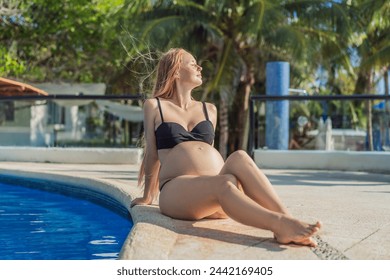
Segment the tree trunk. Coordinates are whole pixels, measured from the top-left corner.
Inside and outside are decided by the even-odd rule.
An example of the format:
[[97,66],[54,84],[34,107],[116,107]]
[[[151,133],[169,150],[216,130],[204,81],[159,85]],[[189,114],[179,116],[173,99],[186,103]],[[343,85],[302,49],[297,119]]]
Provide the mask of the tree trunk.
[[238,149],[247,150],[249,133],[249,101],[251,90],[255,80],[253,71],[251,70],[246,72],[242,78],[237,91],[234,102],[234,112],[232,117],[234,121],[230,122],[234,125],[232,133],[229,138],[230,147],[230,151]]
[[[355,93],[365,94],[369,94],[371,92],[372,86],[372,76],[371,71],[364,71],[364,70],[359,73],[357,81],[355,87]],[[372,104],[371,100],[366,101],[367,124],[367,125],[368,151],[373,151],[373,141],[372,120]]]
[[229,137],[228,114],[228,98],[227,87],[222,86],[220,89],[220,97],[219,118],[219,131],[220,129],[219,138],[219,151],[223,158],[226,159],[228,154],[228,141]]
[[130,143],[129,122],[126,120],[124,120],[123,127],[123,138],[124,146],[127,147]]
[[386,67],[386,69],[385,69],[383,77],[384,77],[384,81],[385,85],[384,84],[385,91],[385,95],[388,96],[389,96],[389,75],[390,67]]
[[[385,145],[388,146],[390,145],[389,124],[390,126],[390,101],[386,100],[385,103],[385,138],[384,136],[385,141]],[[384,73],[385,91],[385,95],[388,96],[390,95],[389,90],[389,75],[390,67],[386,67]]]
[[254,76],[253,71],[249,71],[249,72],[245,80],[244,91],[244,99],[242,111],[242,133],[240,134],[239,143],[239,149],[246,150],[247,150],[248,146],[249,130],[249,107],[250,95],[252,87],[254,83]]
[[373,151],[374,150],[373,145],[373,139],[372,120],[372,102],[373,101],[370,100],[366,101],[367,119],[367,127],[368,145],[368,149],[369,151]]

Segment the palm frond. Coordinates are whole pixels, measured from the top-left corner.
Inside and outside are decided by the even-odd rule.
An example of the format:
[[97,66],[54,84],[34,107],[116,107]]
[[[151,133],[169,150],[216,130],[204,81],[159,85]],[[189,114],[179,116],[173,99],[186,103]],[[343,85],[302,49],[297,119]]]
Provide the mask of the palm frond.
[[162,17],[164,18],[159,18],[149,22],[146,26],[143,31],[143,36],[142,34],[141,40],[145,40],[146,36],[150,34],[151,31],[157,27],[161,28],[165,25],[169,25],[174,26],[180,22],[177,22],[182,20],[182,17],[177,15],[170,15],[172,16]]
[[366,59],[362,61],[361,67],[366,68],[380,68],[384,66],[390,65],[390,45],[385,46],[379,50],[375,51],[375,53],[371,56],[367,57]]
[[261,29],[264,20],[265,8],[266,5],[263,0],[262,0],[249,3],[248,7],[244,7],[244,10],[238,21],[237,25],[239,28],[240,32],[247,33],[251,33],[258,34]]
[[219,64],[218,65],[218,69],[217,73],[215,77],[208,88],[208,89],[202,97],[202,100],[205,100],[207,98],[207,94],[211,92],[212,90],[216,89],[219,84],[220,84],[222,75],[226,69],[227,62],[229,55],[231,55],[232,48],[233,44],[233,40],[228,40],[225,45],[223,51],[221,59]]

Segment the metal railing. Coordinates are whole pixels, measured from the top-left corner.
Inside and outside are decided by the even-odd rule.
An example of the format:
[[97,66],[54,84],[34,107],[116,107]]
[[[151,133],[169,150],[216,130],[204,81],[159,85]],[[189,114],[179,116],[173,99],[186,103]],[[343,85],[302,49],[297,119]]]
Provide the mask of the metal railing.
[[[71,95],[65,94],[35,95],[5,96],[0,96],[0,104],[10,102],[26,102],[25,104],[31,103],[35,107],[55,102],[82,101],[104,101],[136,101],[145,99],[145,95],[137,94],[100,95],[88,95],[81,92],[80,93]],[[80,140],[76,140],[71,138],[65,134],[69,131],[64,132],[60,123],[55,121],[45,124],[45,129],[50,131],[50,145],[57,146],[58,142],[57,141],[60,134],[65,136],[69,141],[62,145],[76,145],[80,144]],[[3,133],[8,133],[5,140],[6,145],[10,145],[10,137],[14,137],[12,133],[16,135],[23,135],[23,140],[19,139],[15,142],[22,143],[26,143],[25,134],[29,132],[24,131],[26,124],[23,118],[23,126],[18,123],[15,127],[12,121],[8,121],[5,119],[6,126],[0,126],[3,130]],[[87,142],[81,144],[84,145],[89,145],[89,142],[94,142],[93,145],[98,145],[103,139],[91,136]],[[132,143],[132,127],[138,128],[140,126],[130,125],[130,132],[127,130],[127,136],[131,137],[130,144]],[[24,106],[15,107],[14,111],[26,108],[28,109],[28,105],[22,105]],[[115,115],[111,115],[108,121],[115,121]],[[110,141],[115,138],[115,134],[114,137],[108,137]],[[128,145],[128,138],[125,144]],[[43,104],[38,104],[39,100]],[[18,146],[23,144],[14,144]],[[108,142],[105,146],[110,145]],[[117,143],[116,139],[114,142]]]
[[[359,95],[355,94],[356,95],[290,95],[286,96],[264,95],[252,95],[250,98],[250,126],[249,135],[248,152],[252,155],[255,148],[255,133],[256,129],[255,124],[255,103],[258,102],[281,101],[334,101],[336,100],[353,101],[383,100],[390,101],[390,96],[386,95],[379,95],[363,94]],[[26,95],[22,96],[0,96],[0,102],[5,101],[39,101],[72,100],[142,100],[146,97],[140,94],[100,95],[84,95],[81,93],[76,95],[69,95],[53,94],[46,96],[38,96],[34,95],[30,96]]]
[[[354,94],[352,95],[288,95],[284,96],[270,95],[252,95],[250,98],[249,111],[250,121],[250,125],[248,147],[248,151],[252,156],[255,148],[255,133],[256,129],[255,124],[255,102],[283,101],[333,101],[337,100],[348,101],[368,101],[379,100],[390,101],[390,95]],[[387,106],[386,108],[386,114],[389,114]]]
[[126,94],[116,95],[84,95],[81,93],[77,95],[50,94],[46,96],[42,95],[34,95],[28,96],[30,95],[14,96],[0,96],[0,101],[28,101],[51,100],[140,100],[145,99],[143,95]]

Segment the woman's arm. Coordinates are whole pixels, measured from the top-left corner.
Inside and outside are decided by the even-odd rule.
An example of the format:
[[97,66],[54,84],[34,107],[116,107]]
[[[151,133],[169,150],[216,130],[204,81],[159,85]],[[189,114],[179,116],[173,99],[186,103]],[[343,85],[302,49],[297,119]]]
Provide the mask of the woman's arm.
[[[206,103],[207,111],[208,111],[209,119],[212,123],[214,128],[214,132],[215,132],[217,124],[217,109],[215,105],[210,103]],[[213,146],[214,144],[214,140],[212,144]]]
[[215,105],[211,103],[206,103],[207,108],[209,116],[210,121],[213,123],[214,128],[216,128],[217,124],[217,109]]
[[156,196],[158,195],[158,175],[160,167],[160,162],[158,158],[158,154],[156,145],[155,132],[155,123],[156,113],[158,110],[156,100],[152,99],[147,99],[144,104],[144,119],[145,147],[144,166],[145,178],[145,182],[144,193],[143,197],[133,200],[131,206],[142,204],[151,204]]

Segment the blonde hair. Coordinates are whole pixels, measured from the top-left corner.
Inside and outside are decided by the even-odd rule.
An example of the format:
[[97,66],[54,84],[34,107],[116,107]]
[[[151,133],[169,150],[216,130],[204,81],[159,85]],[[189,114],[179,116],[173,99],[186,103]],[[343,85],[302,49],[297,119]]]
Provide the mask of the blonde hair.
[[[176,75],[180,68],[182,60],[183,54],[185,50],[181,48],[172,48],[162,55],[157,65],[157,69],[155,81],[153,89],[153,97],[172,98],[176,92]],[[144,154],[142,162],[140,168],[138,178],[138,185],[141,186],[144,184],[145,170],[145,159],[147,152],[146,146],[144,142]],[[155,185],[151,186],[151,190],[157,190],[159,182],[156,179]],[[153,196],[155,193],[153,191]]]

